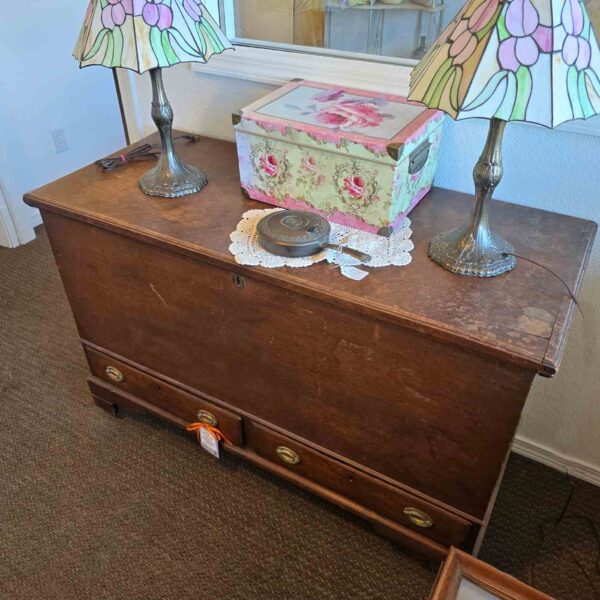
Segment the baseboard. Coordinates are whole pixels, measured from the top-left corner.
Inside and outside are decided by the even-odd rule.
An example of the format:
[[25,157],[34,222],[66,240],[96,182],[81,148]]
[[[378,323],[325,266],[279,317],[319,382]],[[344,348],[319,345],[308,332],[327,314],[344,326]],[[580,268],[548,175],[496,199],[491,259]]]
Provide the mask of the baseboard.
[[34,229],[39,226],[43,223],[40,211],[36,209],[31,215],[30,220],[30,224]]
[[0,189],[0,247],[16,248],[19,244],[19,239],[13,223],[11,215],[7,206],[2,200],[2,193]]
[[11,248],[15,246],[14,245],[11,240],[9,234],[7,227],[6,227],[0,211],[0,247],[7,247]]
[[512,450],[516,453],[546,465],[562,472],[567,472],[571,475],[600,487],[600,467],[596,466],[590,464],[559,453],[546,447],[528,440],[516,437],[512,446]]

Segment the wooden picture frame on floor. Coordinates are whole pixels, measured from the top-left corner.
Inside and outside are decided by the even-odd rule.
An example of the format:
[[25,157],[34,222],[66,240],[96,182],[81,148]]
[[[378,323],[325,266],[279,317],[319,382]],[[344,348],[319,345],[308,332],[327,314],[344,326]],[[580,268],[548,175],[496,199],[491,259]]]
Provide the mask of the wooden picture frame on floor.
[[441,568],[433,591],[430,600],[553,600],[551,597],[529,586],[509,575],[500,571],[476,558],[453,547]]

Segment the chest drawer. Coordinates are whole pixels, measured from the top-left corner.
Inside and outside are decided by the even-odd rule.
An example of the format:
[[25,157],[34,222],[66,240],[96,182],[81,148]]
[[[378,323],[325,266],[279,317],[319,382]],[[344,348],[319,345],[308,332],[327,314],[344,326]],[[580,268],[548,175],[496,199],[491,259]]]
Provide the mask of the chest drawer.
[[422,535],[445,545],[462,546],[468,538],[473,524],[407,492],[403,491],[340,462],[289,438],[248,420],[245,425],[245,435],[247,446],[260,456],[323,486],[377,513],[417,532]]
[[85,347],[86,355],[93,375],[121,390],[139,398],[189,423],[202,421],[220,429],[223,433],[234,445],[241,446],[243,442],[242,423],[242,418],[234,413],[213,403],[184,391],[123,362],[117,359]]

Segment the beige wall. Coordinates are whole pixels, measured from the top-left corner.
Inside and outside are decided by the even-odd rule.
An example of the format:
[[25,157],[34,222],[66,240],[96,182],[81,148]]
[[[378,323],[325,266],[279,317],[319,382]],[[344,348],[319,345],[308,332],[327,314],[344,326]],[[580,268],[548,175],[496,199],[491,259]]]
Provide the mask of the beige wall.
[[252,39],[291,44],[295,44],[321,47],[324,41],[325,13],[323,0],[235,0],[234,6],[236,18],[236,36],[240,38]]
[[234,5],[236,18],[236,37],[261,40],[293,44],[293,0],[236,0]]
[[[597,242],[580,300],[585,314],[585,321],[576,314],[562,368],[557,377],[551,380],[537,378],[527,404],[519,430],[518,450],[533,454],[543,461],[567,466],[579,475],[600,482],[600,250]],[[541,127],[510,126],[506,140],[505,179],[497,197],[600,221],[600,209],[596,194],[600,186],[596,157],[600,155],[600,137],[548,131]],[[198,74],[183,65],[165,71],[165,81],[176,115],[176,127],[223,139],[234,140],[230,114],[273,89],[266,85]],[[437,180],[438,185],[471,192],[470,172],[485,138],[485,124],[476,123],[455,125],[450,123],[446,128]],[[155,130],[149,116],[150,92],[147,77],[134,77],[134,97],[129,100],[130,125],[134,135],[142,136]],[[138,112],[139,123],[135,125],[134,107]],[[543,153],[535,152],[540,147],[545,148]],[[579,158],[565,161],[565,156]]]

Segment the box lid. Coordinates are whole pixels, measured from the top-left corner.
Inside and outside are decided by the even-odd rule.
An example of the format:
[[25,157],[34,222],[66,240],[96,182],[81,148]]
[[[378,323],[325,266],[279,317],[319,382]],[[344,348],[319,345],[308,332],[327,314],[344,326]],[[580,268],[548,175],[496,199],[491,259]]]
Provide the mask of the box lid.
[[315,145],[328,143],[338,147],[353,144],[360,146],[376,156],[389,156],[395,161],[403,160],[407,144],[418,139],[425,127],[433,120],[443,121],[443,113],[408,102],[404,97],[302,80],[295,80],[243,109],[234,115],[234,125],[243,130],[250,123],[277,136],[287,137],[290,131],[304,132]]

